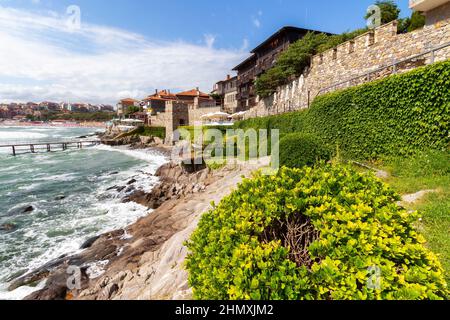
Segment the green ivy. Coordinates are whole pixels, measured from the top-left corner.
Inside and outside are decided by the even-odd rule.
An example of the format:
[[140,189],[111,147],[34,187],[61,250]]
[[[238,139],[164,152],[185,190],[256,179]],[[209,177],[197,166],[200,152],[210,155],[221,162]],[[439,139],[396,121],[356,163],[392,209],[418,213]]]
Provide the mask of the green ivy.
[[446,150],[450,143],[450,60],[423,67],[407,73],[393,76],[359,86],[317,97],[308,110],[239,122],[234,126],[238,128],[271,129],[279,129],[282,135],[294,132],[301,132],[314,135],[317,139],[334,146],[339,145],[345,155],[357,159],[369,159],[378,158],[383,155],[406,155],[429,148],[439,150]]
[[331,159],[332,154],[331,149],[325,146],[312,135],[297,132],[284,136],[280,141],[280,165],[292,168],[301,168],[305,166],[312,166],[320,161],[327,161]]
[[[448,293],[441,266],[436,257],[424,247],[424,239],[416,231],[413,226],[418,219],[418,213],[410,213],[396,204],[400,197],[379,180],[371,175],[357,173],[346,167],[325,165],[314,168],[293,169],[283,168],[274,176],[264,176],[258,173],[251,179],[244,180],[233,193],[201,218],[198,228],[187,244],[189,252],[186,263],[189,274],[189,281],[196,299],[250,299],[335,300],[349,299],[361,300],[384,299],[445,299]],[[306,216],[321,236],[309,246],[309,254],[314,264],[309,267],[298,265],[289,259],[290,248],[284,246],[280,240],[262,241],[261,236],[268,227],[294,216]],[[381,274],[379,286],[368,286],[371,267],[377,267]]]

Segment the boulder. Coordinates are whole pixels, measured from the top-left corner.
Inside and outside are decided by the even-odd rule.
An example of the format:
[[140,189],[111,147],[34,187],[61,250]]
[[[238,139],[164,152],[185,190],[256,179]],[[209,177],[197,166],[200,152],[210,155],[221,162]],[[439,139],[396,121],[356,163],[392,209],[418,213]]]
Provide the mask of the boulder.
[[163,139],[156,137],[154,137],[154,143],[159,146],[162,145],[164,145],[164,143]]
[[109,284],[103,289],[98,298],[98,300],[108,300],[112,297],[114,293],[116,293],[119,289],[118,285],[114,283],[110,284]]
[[127,185],[130,185],[135,183],[138,181],[135,179],[130,179],[132,180],[128,181]]
[[10,210],[8,213],[9,216],[19,215],[21,214],[30,213],[34,211],[35,210],[34,206],[30,205],[25,205],[27,206],[24,206]]
[[147,136],[142,136],[138,137],[140,138],[140,143],[143,145],[149,145],[154,142],[154,138],[150,136],[151,137]]
[[124,186],[120,186],[116,188],[117,192],[119,192],[119,193],[123,191],[123,190],[127,188]]
[[90,248],[100,237],[101,236],[96,236],[92,237],[88,239],[81,245],[80,249],[82,249],[82,250]]

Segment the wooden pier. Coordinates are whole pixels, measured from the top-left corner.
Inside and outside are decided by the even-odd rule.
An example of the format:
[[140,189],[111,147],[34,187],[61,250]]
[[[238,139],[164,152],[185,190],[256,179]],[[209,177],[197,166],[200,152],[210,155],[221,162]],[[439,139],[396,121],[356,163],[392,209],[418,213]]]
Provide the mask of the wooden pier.
[[39,151],[43,150],[47,152],[58,151],[64,151],[70,148],[75,149],[83,149],[83,147],[97,145],[101,144],[101,140],[94,140],[90,141],[84,140],[78,141],[51,142],[42,143],[40,142],[32,143],[34,142],[28,143],[10,144],[4,145],[0,145],[0,148],[7,148],[11,149],[13,156],[16,156],[20,151],[24,151],[29,150],[30,153],[36,153]]

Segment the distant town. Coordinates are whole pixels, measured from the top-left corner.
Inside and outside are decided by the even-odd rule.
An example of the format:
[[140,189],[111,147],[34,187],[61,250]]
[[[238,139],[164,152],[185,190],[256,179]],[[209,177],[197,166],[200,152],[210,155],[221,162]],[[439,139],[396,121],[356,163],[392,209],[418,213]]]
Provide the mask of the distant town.
[[0,119],[7,120],[12,120],[25,122],[28,121],[52,121],[56,120],[79,121],[107,121],[113,118],[115,114],[115,110],[113,106],[103,104],[95,105],[87,103],[66,103],[44,102],[37,103],[31,102],[26,103],[0,103]]

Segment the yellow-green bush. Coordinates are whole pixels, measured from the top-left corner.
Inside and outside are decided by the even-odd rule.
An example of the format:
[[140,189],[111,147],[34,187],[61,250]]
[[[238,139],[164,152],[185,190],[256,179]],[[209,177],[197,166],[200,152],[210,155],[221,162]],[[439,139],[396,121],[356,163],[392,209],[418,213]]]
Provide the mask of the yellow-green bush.
[[[396,204],[400,197],[372,175],[357,173],[346,167],[325,165],[314,168],[293,169],[283,168],[274,176],[264,176],[257,174],[251,179],[244,180],[235,191],[212,210],[203,216],[197,229],[187,244],[190,252],[187,258],[189,281],[196,299],[357,299],[445,299],[448,293],[441,266],[435,255],[424,247],[424,240],[416,231],[413,224],[419,219],[416,213],[411,214]],[[286,245],[284,222],[301,221],[310,226],[309,233],[311,237],[303,263],[296,259],[291,247]],[[380,287],[369,286],[368,281],[373,280],[370,273],[375,268],[381,272]]]

